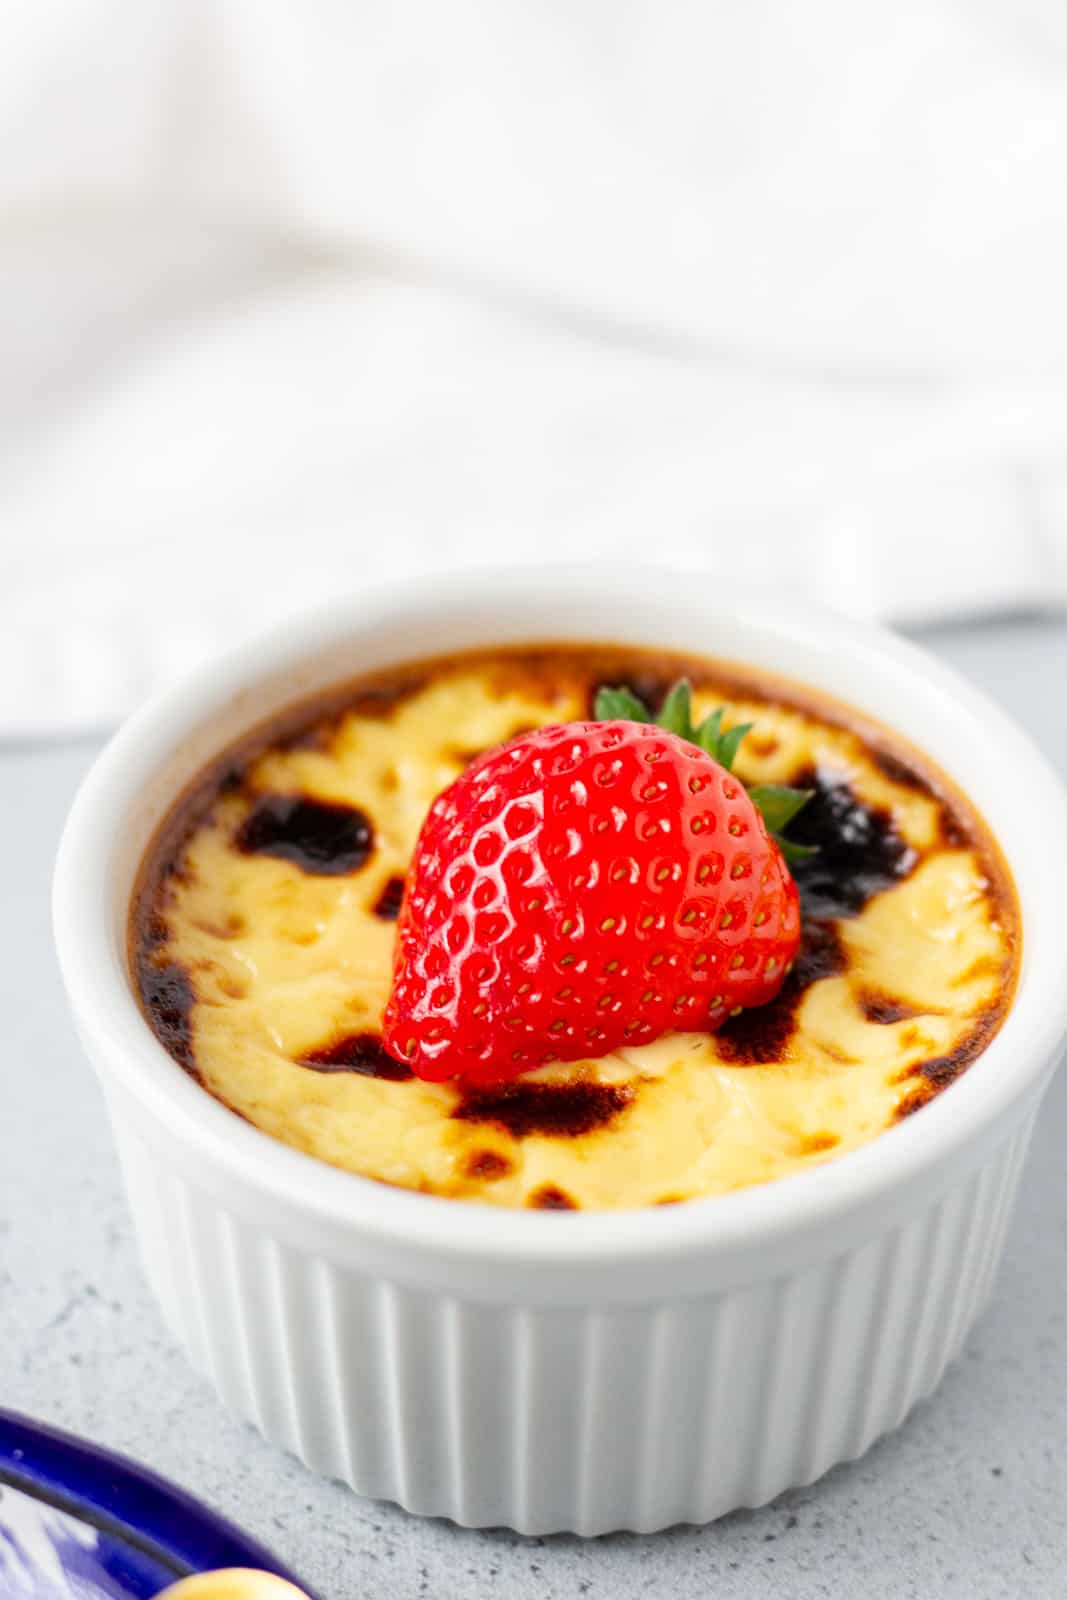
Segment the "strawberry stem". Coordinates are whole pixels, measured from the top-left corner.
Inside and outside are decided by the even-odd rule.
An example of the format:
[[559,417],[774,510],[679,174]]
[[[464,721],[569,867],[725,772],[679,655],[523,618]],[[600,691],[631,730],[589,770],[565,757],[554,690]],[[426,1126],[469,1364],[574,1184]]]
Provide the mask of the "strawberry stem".
[[[669,689],[657,717],[627,686],[599,688],[595,697],[594,714],[597,720],[624,720],[657,725],[697,746],[731,773],[741,743],[754,725],[750,723],[736,724],[724,730],[722,724],[725,708],[720,706],[694,727],[692,717],[692,689],[688,679],[680,679]],[[777,784],[746,784],[749,795],[789,864],[794,865],[816,853],[816,847],[804,846],[786,838],[783,831],[813,795],[813,791]]]

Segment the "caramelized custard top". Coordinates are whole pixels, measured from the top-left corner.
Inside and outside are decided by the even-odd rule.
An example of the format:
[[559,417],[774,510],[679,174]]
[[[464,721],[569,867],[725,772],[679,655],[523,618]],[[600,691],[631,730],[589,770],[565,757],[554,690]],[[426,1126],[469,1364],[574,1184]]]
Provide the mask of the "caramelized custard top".
[[[175,1060],[236,1113],[298,1149],[350,1171],[430,1193],[540,1209],[615,1208],[674,1202],[771,1180],[861,1145],[944,1089],[987,1046],[1012,998],[1021,941],[1014,890],[992,838],[964,798],[905,742],[815,694],[716,662],[608,648],[548,648],[454,657],[365,680],[280,716],[225,754],[179,802],[150,848],[130,916],[130,968],[147,1020]],[[418,1081],[382,1050],[379,1034],[405,870],[429,803],[477,754],[529,727],[588,716],[598,686],[626,682],[654,706],[680,674],[692,678],[697,714],[725,703],[728,721],[754,722],[736,765],[745,781],[802,784],[816,793],[789,831],[818,852],[795,870],[805,919],[801,950],[778,1000],[734,1017],[716,1034],[681,1033],[588,1062],[543,1068],[500,1091],[473,1093]]]

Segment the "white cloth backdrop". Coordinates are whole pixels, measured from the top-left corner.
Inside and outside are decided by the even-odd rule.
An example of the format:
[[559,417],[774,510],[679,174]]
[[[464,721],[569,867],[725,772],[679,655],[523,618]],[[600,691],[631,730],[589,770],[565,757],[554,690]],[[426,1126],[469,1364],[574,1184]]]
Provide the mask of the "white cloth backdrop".
[[567,554],[704,563],[717,575],[765,573],[851,610],[908,620],[1003,607],[1059,605],[1067,596],[1067,13],[1058,0],[693,0],[37,0],[0,11],[0,735],[34,735],[111,722],[154,682],[265,619],[365,577],[429,565]]

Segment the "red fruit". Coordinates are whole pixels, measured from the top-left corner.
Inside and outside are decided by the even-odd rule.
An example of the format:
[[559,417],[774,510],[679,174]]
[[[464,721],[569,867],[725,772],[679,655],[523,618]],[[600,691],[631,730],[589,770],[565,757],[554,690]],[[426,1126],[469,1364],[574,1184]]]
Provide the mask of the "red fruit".
[[545,1063],[601,1056],[619,1046],[645,1044],[670,1029],[714,1030],[735,1008],[759,1005],[777,994],[799,941],[798,893],[781,852],[744,785],[711,755],[675,733],[644,723],[614,720],[551,726],[520,737],[477,760],[433,803],[419,839],[399,919],[393,986],[385,1014],[385,1047],[423,1079],[499,1083]]

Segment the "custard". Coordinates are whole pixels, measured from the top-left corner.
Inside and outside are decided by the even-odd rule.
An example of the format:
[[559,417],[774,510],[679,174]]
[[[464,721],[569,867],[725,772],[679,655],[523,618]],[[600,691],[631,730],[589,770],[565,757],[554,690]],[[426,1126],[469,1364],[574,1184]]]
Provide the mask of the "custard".
[[[455,657],[358,683],[325,702],[295,710],[234,748],[184,797],[157,837],[142,869],[130,923],[131,968],[147,1019],[174,1058],[224,1104],[272,1136],[337,1167],[398,1186],[453,1198],[552,1209],[616,1209],[682,1201],[770,1181],[861,1146],[941,1091],[983,1051],[1010,1004],[1021,941],[1014,889],[991,836],[963,797],[903,740],[798,687],[713,662],[602,648],[564,648]],[[693,679],[696,715],[725,704],[727,722],[753,722],[734,769],[747,782],[798,784],[816,792],[789,832],[818,851],[795,869],[804,916],[801,949],[778,1000],[732,1017],[718,1033],[676,1033],[590,1061],[544,1067],[499,1090],[472,1092],[417,1080],[383,1051],[379,1037],[405,871],[429,804],[477,754],[526,728],[587,717],[598,685],[628,682],[654,704],[681,674]]]

